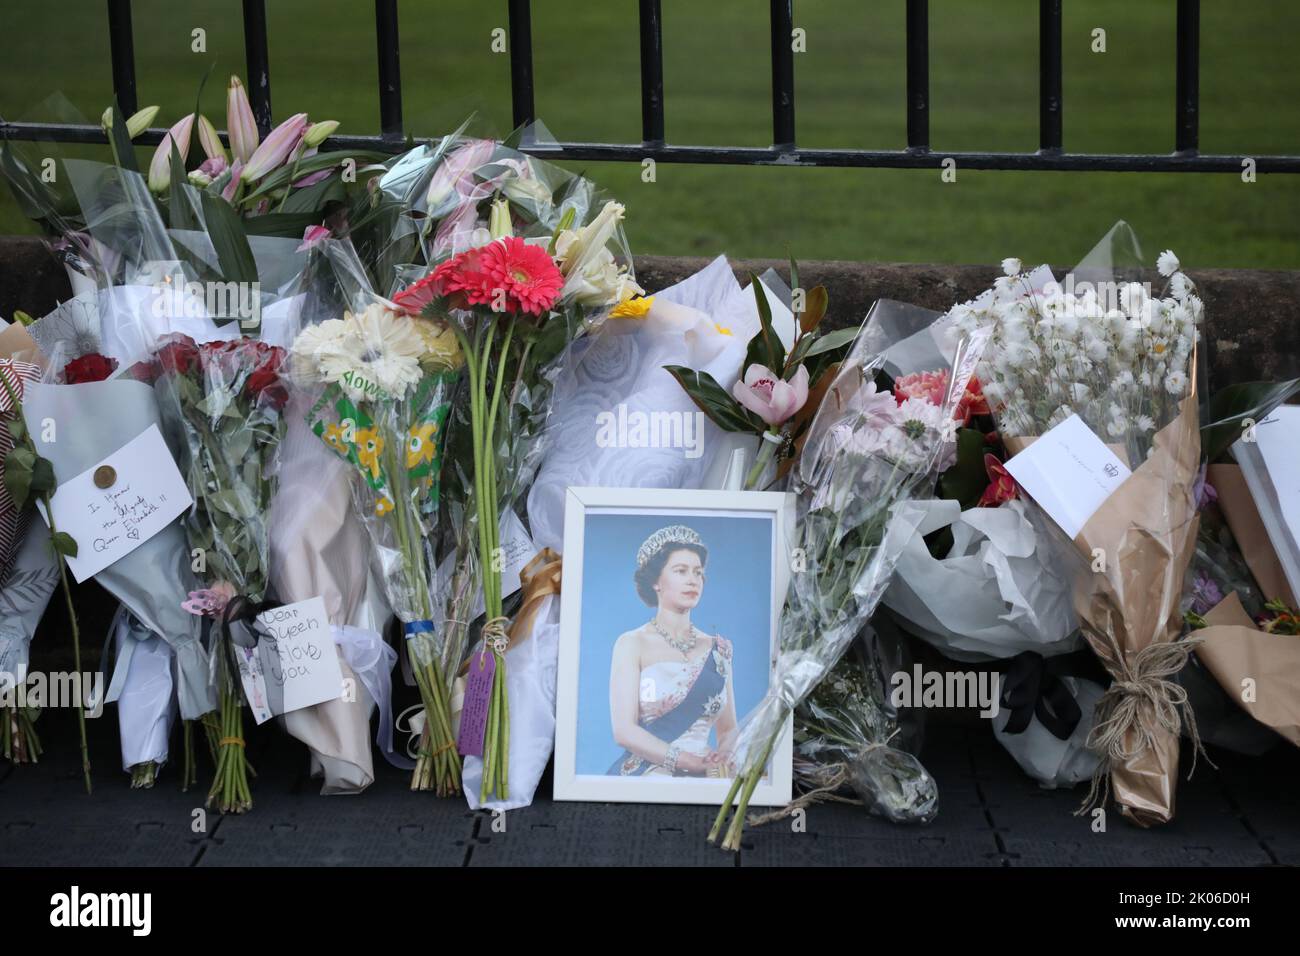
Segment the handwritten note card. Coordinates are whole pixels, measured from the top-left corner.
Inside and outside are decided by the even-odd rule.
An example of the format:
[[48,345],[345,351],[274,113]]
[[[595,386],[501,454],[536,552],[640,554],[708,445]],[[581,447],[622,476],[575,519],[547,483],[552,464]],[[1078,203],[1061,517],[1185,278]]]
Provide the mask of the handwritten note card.
[[258,616],[259,638],[254,648],[236,647],[241,680],[256,723],[261,724],[272,717],[341,697],[343,693],[342,674],[323,598],[316,597],[267,611]]
[[1006,469],[1025,490],[1069,536],[1072,540],[1111,493],[1131,475],[1131,471],[1077,415],[1072,415],[1006,462]]
[[56,528],[71,535],[78,545],[78,556],[67,560],[76,580],[81,583],[125,556],[161,531],[193,504],[189,491],[156,424],[152,426],[107,458],[68,481],[60,483],[51,501]]

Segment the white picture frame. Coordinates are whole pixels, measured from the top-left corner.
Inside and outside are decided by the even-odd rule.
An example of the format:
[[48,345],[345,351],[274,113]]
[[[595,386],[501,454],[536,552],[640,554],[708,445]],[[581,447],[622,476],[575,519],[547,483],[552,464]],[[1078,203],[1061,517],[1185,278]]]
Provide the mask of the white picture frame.
[[[770,607],[767,617],[767,675],[769,687],[778,656],[780,617],[789,581],[791,541],[795,518],[795,498],[788,493],[721,490],[570,487],[566,493],[554,781],[554,800],[721,805],[734,778],[655,774],[624,776],[592,771],[591,761],[579,772],[580,733],[614,736],[609,721],[609,678],[606,666],[604,726],[590,719],[580,728],[580,708],[589,715],[594,707],[579,697],[592,693],[596,678],[580,681],[583,641],[584,583],[584,564],[587,552],[587,527],[592,516],[615,514],[652,517],[663,525],[690,524],[691,519],[754,519],[771,524],[771,548],[768,560]],[[756,787],[749,803],[760,806],[782,806],[792,797],[793,717],[788,717],[766,772]],[[628,589],[633,589],[631,575],[641,540],[626,541],[630,563],[625,570]],[[735,711],[738,721],[757,703],[765,689],[755,698],[752,679],[747,701]],[[612,648],[614,634],[588,635]],[[717,560],[711,550],[707,566],[714,567]],[[753,654],[755,639],[750,638],[746,650]],[[745,560],[757,560],[752,552]]]

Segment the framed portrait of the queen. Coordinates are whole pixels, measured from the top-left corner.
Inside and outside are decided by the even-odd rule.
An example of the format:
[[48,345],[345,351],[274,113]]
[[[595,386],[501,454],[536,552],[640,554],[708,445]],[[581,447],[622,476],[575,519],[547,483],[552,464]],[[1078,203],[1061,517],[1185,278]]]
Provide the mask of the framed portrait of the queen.
[[[737,769],[737,732],[744,717],[766,697],[778,652],[779,617],[791,571],[789,537],[794,518],[793,498],[785,493],[674,489],[570,488],[566,495],[555,761],[555,799],[572,800],[718,804],[725,799]],[[792,737],[789,722],[750,801],[758,806],[788,803],[792,787]]]

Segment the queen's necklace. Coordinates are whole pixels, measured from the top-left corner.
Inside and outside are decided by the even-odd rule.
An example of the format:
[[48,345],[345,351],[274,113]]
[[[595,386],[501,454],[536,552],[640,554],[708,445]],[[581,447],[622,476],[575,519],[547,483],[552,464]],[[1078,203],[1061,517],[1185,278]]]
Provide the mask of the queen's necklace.
[[663,637],[668,644],[689,660],[689,651],[693,650],[697,641],[697,634],[693,624],[688,625],[688,634],[681,638],[675,637],[671,634],[661,625],[656,617],[651,619],[651,625],[659,635]]

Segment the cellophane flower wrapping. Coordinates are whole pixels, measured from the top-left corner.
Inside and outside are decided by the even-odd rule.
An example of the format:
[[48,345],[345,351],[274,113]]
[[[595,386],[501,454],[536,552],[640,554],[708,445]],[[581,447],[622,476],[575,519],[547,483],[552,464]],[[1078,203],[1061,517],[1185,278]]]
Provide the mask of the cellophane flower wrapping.
[[468,359],[462,388],[451,414],[438,560],[453,569],[440,577],[437,600],[442,626],[458,635],[448,646],[464,645],[481,603],[496,667],[482,764],[475,754],[466,760],[466,789],[478,788],[478,801],[508,800],[509,726],[504,654],[510,639],[502,603],[518,582],[503,580],[501,563],[488,556],[498,554],[502,529],[519,528],[522,499],[542,459],[555,382],[564,372],[571,345],[617,303],[642,291],[635,283],[621,225],[623,206],[601,198],[594,183],[490,140],[445,141],[398,163],[378,189],[382,197],[390,179],[415,201],[419,213],[368,240],[390,258],[396,248],[409,263],[395,271],[408,285],[393,299],[405,308],[450,322]]
[[433,590],[432,539],[436,532],[444,437],[460,360],[455,340],[444,324],[408,313],[375,293],[354,247],[345,241],[329,240],[318,246],[323,284],[311,311],[322,319],[305,327],[293,345],[294,378],[316,396],[307,414],[308,427],[351,468],[353,503],[372,545],[375,566],[389,604],[403,625],[406,644],[421,692],[430,733],[423,741],[412,784],[416,789],[435,789],[445,796],[459,789],[459,762],[454,752],[450,706],[451,678],[463,652],[463,637],[440,626]]
[[1076,414],[1133,472],[1099,507],[1072,542],[1040,508],[1034,517],[1052,537],[1074,582],[1074,600],[1085,638],[1117,682],[1099,703],[1089,745],[1103,755],[1088,803],[1104,792],[1107,776],[1122,814],[1144,827],[1173,818],[1179,732],[1188,716],[1185,696],[1171,679],[1185,662],[1190,645],[1176,645],[1184,629],[1179,604],[1185,572],[1195,548],[1198,522],[1194,494],[1200,454],[1195,357],[1203,305],[1170,252],[1160,256],[1160,291],[1139,281],[1143,259],[1131,228],[1120,222],[1061,283],[1044,266],[1025,275],[1018,260],[1007,260],[992,290],[950,312],[956,331],[987,327],[993,335],[981,377],[1007,447],[1012,453]]
[[873,320],[888,314],[893,304],[877,304],[867,318],[863,332],[842,364],[812,422],[791,484],[798,501],[798,522],[792,541],[792,576],[780,622],[779,655],[767,695],[742,721],[733,750],[740,772],[711,835],[716,838],[735,792],[740,794],[740,805],[722,845],[738,849],[746,805],[788,716],[832,670],[876,608],[888,584],[901,548],[920,520],[920,513],[908,505],[952,452],[956,428],[954,417],[987,336],[978,330],[957,342],[950,384],[937,403],[911,399],[900,404],[886,386],[882,353],[874,349]]
[[795,778],[806,793],[849,791],[872,813],[896,823],[929,823],[938,812],[938,789],[934,780],[914,754],[920,749],[919,719],[905,720],[889,699],[890,675],[908,669],[906,639],[889,621],[878,618],[868,625],[838,662],[795,711]]
[[161,337],[154,361],[155,386],[165,427],[179,438],[179,464],[195,503],[183,520],[197,575],[207,591],[219,596],[224,605],[214,616],[210,666],[218,690],[217,771],[209,798],[224,812],[242,812],[252,805],[246,774],[239,662],[235,644],[251,646],[257,638],[241,623],[267,599],[269,584],[269,513],[276,486],[276,453],[284,428],[282,410],[289,396],[284,379],[285,351],[251,338],[197,344],[186,335],[174,333]]

